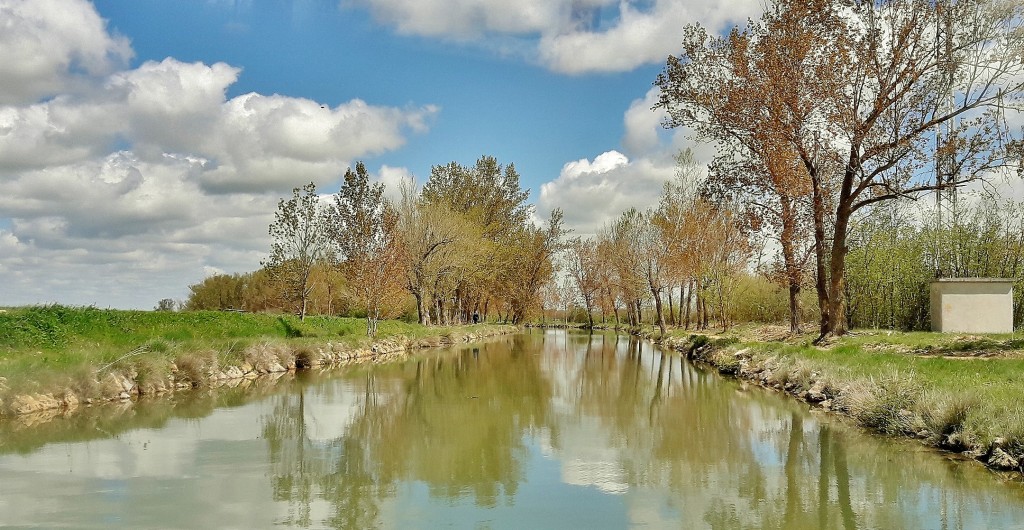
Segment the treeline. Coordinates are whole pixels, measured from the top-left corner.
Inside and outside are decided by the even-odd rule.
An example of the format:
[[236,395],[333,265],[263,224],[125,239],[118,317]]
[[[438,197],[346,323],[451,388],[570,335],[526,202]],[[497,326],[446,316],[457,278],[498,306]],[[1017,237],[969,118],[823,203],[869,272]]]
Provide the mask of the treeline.
[[[677,178],[667,185],[658,207],[645,212],[627,211],[593,238],[571,238],[566,246],[564,280],[546,287],[547,317],[595,327],[658,325],[663,321],[669,326],[700,330],[716,325],[726,330],[735,323],[779,323],[791,318],[789,283],[779,256],[764,248],[765,230],[756,230],[749,220],[701,195],[706,181],[688,196],[674,193],[686,179]],[[930,283],[937,277],[993,277],[1014,279],[1014,326],[1024,328],[1024,203],[982,195],[962,197],[939,215],[933,203],[895,202],[866,210],[854,223],[850,238],[850,250],[845,269],[846,325],[851,328],[930,330]],[[813,322],[818,316],[811,280],[813,274],[805,259],[802,290],[798,292],[797,323]],[[675,223],[668,222],[674,209],[682,214]],[[702,180],[691,164],[696,182]]]
[[642,211],[630,208],[592,238],[572,238],[566,246],[565,264],[568,286],[550,286],[548,298],[557,304],[561,302],[568,308],[574,299],[582,303],[589,325],[594,326],[594,314],[599,311],[605,321],[612,314],[617,325],[624,324],[634,327],[642,324],[645,307],[653,307],[653,322],[664,333],[668,325],[705,328],[715,319],[727,327],[733,319],[730,309],[737,280],[747,266],[752,250],[744,221],[730,205],[713,201],[699,191],[703,173],[688,150],[679,155],[675,177],[665,184],[658,207]]
[[483,156],[472,167],[454,163],[434,167],[422,190],[409,181],[402,185],[397,203],[385,197],[383,184],[371,182],[362,162],[346,172],[341,189],[327,200],[319,196],[313,183],[294,190],[291,198],[280,201],[269,231],[272,241],[271,254],[260,270],[245,274],[217,275],[191,286],[187,309],[239,309],[249,311],[277,310],[294,312],[302,318],[308,313],[366,315],[369,334],[374,336],[378,320],[408,314],[423,324],[452,325],[493,317],[518,324],[541,308],[541,288],[555,273],[554,257],[561,245],[562,213],[556,209],[544,226],[537,226],[514,164],[503,166],[493,157]]

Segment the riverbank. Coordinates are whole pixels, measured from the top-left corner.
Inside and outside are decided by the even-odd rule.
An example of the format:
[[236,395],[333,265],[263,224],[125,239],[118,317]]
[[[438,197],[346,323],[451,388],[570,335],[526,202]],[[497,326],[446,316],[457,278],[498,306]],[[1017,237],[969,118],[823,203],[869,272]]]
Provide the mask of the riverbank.
[[978,460],[993,470],[1018,478],[1024,467],[1024,338],[1020,334],[987,336],[861,331],[817,347],[812,344],[813,336],[790,336],[784,328],[744,326],[723,334],[695,334],[678,330],[665,337],[649,335],[651,339],[717,369],[721,373],[790,394],[823,410],[848,416],[865,428],[885,435],[915,438],[924,443]]
[[83,406],[105,402],[130,401],[141,396],[162,395],[195,388],[248,386],[252,380],[271,374],[365,361],[424,348],[444,346],[515,332],[517,327],[484,324],[455,327],[427,327],[395,321],[381,322],[376,341],[368,340],[363,319],[331,317],[309,317],[303,322],[291,316],[224,312],[164,312],[124,311],[50,306],[9,309],[0,314],[0,417],[44,413],[48,416],[70,413]]

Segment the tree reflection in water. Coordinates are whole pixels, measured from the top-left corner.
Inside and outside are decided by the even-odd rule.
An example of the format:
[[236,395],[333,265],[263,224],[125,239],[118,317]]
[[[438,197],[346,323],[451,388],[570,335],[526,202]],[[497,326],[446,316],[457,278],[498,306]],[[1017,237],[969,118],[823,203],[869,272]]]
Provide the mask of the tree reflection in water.
[[453,355],[426,356],[400,365],[369,367],[359,379],[348,373],[347,382],[361,384],[362,393],[341,436],[324,442],[311,441],[306,435],[308,416],[304,403],[314,387],[297,385],[294,394],[280,397],[271,414],[264,419],[264,432],[270,452],[275,499],[289,504],[288,516],[279,522],[300,527],[322,522],[311,519],[312,506],[323,500],[329,507],[330,517],[322,523],[339,528],[365,528],[379,525],[380,501],[393,496],[399,483],[415,481],[425,483],[431,496],[451,500],[469,498],[479,507],[492,507],[503,501],[510,503],[525,476],[526,434],[551,427],[549,418],[550,388],[540,372],[540,358],[524,352],[522,336],[488,344],[484,356],[468,347]]
[[[452,505],[469,506],[480,511],[478,521],[492,521],[503,507],[531,510],[530,504],[519,505],[522,490],[541,468],[556,468],[563,485],[599,492],[603,507],[619,502],[629,522],[640,525],[727,528],[961,527],[988,523],[986,508],[1005,505],[1006,500],[977,494],[954,472],[930,454],[868,436],[810,413],[805,405],[728,380],[627,336],[548,333],[525,334],[451,352],[422,355],[398,364],[359,367],[332,379],[312,380],[279,397],[263,423],[271,460],[270,478],[276,500],[289,507],[279,523],[297,526],[327,525],[340,528],[365,528],[390,524],[414,485],[422,485],[429,499],[431,516],[442,522]],[[308,435],[312,425],[334,424],[337,434],[328,437]]]

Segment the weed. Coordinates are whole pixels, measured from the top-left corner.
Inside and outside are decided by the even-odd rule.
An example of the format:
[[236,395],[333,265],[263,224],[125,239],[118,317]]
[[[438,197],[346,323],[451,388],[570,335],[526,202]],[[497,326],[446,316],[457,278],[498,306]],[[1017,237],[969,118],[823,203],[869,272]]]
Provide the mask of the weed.
[[216,356],[214,352],[208,350],[197,352],[187,352],[180,355],[175,361],[175,365],[177,368],[176,378],[181,381],[189,383],[194,387],[202,386],[208,383],[208,373],[216,367]]
[[842,393],[842,405],[861,425],[889,435],[914,434],[920,430],[922,420],[914,411],[921,394],[921,387],[913,373],[893,372],[878,379],[872,378],[857,385],[853,385]]

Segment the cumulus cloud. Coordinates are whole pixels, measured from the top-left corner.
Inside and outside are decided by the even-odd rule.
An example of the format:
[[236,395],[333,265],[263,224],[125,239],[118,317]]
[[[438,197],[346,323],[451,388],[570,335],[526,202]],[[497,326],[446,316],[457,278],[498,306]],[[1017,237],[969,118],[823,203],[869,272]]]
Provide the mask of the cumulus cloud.
[[664,111],[651,111],[658,98],[658,88],[653,88],[643,97],[633,101],[623,115],[624,129],[622,144],[624,151],[610,150],[596,156],[593,160],[583,159],[566,163],[556,179],[541,186],[538,204],[543,212],[558,207],[565,211],[565,224],[581,235],[593,234],[631,207],[643,209],[656,205],[666,182],[675,175],[675,155],[684,148],[690,148],[697,161],[705,164],[711,161],[715,153],[714,146],[692,143],[687,130],[665,131],[661,125],[665,115]]
[[[330,187],[354,160],[401,147],[408,135],[427,131],[438,108],[431,106],[400,108],[375,106],[357,99],[331,107],[308,99],[252,93],[227,98],[228,89],[237,81],[241,69],[226,64],[185,63],[172,58],[126,68],[131,51],[126,38],[110,35],[92,5],[80,0],[43,0],[28,2],[0,1],[0,117],[0,268],[8,284],[0,305],[43,302],[148,307],[163,297],[183,297],[188,283],[200,281],[208,272],[253,270],[270,247],[266,233],[279,197],[308,181]],[[394,179],[400,170],[384,167],[381,178]]]
[[624,211],[632,207],[643,209],[657,202],[663,185],[673,174],[673,167],[659,165],[648,159],[629,160],[628,156],[613,150],[599,155],[592,160],[582,159],[565,164],[558,178],[541,186],[539,201],[542,212],[557,207],[564,208],[566,225],[582,235],[593,234]]
[[717,31],[759,13],[763,3],[753,0],[725,3],[678,0],[631,1],[627,0],[523,0],[516,2],[495,0],[344,0],[343,4],[367,7],[380,22],[394,26],[400,33],[468,41],[480,41],[501,36],[511,36],[529,41],[534,58],[553,71],[572,74],[629,71],[643,64],[660,63],[670,54],[678,52],[682,26],[698,22]]
[[0,46],[4,59],[0,63],[0,104],[26,104],[57,94],[70,84],[78,84],[111,72],[125,64],[132,54],[128,40],[124,37],[108,34],[103,20],[87,0],[0,0]]

